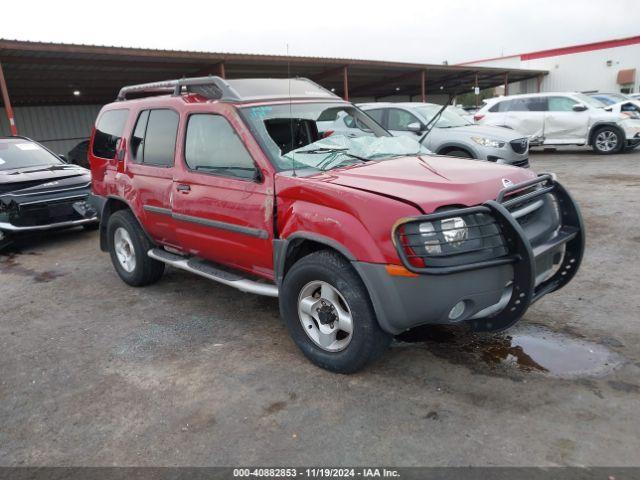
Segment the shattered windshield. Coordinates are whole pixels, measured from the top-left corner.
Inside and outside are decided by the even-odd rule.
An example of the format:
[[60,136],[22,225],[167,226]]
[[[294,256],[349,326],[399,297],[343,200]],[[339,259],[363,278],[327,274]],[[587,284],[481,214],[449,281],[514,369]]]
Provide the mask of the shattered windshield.
[[394,137],[369,116],[350,104],[314,102],[255,106],[240,109],[242,115],[260,144],[270,157],[274,165],[281,171],[310,169],[314,171],[331,169],[374,160],[380,160],[405,155],[426,154],[430,152],[415,140],[407,137]]

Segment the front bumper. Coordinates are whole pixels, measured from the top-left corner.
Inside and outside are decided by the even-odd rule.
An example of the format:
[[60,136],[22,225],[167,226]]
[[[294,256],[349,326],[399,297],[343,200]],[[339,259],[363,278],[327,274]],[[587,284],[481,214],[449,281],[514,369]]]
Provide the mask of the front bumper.
[[[542,175],[536,179],[504,189],[496,199],[475,207],[453,210],[408,219],[403,223],[418,222],[429,222],[445,218],[478,213],[491,216],[497,225],[504,240],[505,254],[498,257],[449,266],[432,266],[416,267],[409,259],[402,245],[398,226],[394,231],[394,241],[404,267],[417,276],[401,277],[390,276],[382,265],[353,262],[369,291],[381,327],[393,335],[416,326],[426,324],[452,324],[469,323],[476,331],[496,331],[508,328],[520,319],[532,303],[567,284],[578,270],[584,252],[584,227],[578,207],[566,190],[549,175]],[[464,312],[451,320],[450,311],[462,301]]]
[[49,190],[45,192],[23,193],[13,193],[2,195],[0,199],[3,208],[0,214],[0,231],[10,234],[16,234],[70,228],[98,222],[96,210],[86,202],[90,192],[88,185],[71,189]]

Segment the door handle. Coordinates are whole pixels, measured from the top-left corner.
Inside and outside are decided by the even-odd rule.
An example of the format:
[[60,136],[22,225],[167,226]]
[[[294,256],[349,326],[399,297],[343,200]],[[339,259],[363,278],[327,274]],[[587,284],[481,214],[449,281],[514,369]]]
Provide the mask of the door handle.
[[191,190],[191,188],[189,185],[185,184],[178,184],[176,188],[178,189],[176,190],[183,192],[187,192]]

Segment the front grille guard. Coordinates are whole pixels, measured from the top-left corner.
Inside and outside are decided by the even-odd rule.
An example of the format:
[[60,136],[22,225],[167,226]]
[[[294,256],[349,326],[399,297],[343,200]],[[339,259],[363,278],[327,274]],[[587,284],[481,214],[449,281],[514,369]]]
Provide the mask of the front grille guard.
[[[530,305],[545,295],[558,290],[570,282],[578,270],[582,260],[585,242],[583,221],[578,206],[565,188],[548,174],[542,174],[535,179],[508,187],[500,191],[497,198],[479,206],[442,212],[406,219],[396,225],[393,230],[392,237],[402,263],[411,272],[430,275],[440,275],[512,264],[514,272],[511,298],[503,310],[489,318],[470,320],[472,327],[477,331],[499,331],[509,327],[518,321]],[[506,255],[493,259],[449,267],[417,267],[411,263],[403,247],[400,228],[409,223],[427,222],[468,215],[476,213],[483,213],[491,215],[499,226],[508,251]],[[532,246],[520,224],[510,213],[508,209],[533,200],[551,193],[556,200],[560,215],[560,228],[556,236],[541,245]],[[565,248],[564,256],[560,265],[552,276],[536,286],[535,258],[564,244]]]

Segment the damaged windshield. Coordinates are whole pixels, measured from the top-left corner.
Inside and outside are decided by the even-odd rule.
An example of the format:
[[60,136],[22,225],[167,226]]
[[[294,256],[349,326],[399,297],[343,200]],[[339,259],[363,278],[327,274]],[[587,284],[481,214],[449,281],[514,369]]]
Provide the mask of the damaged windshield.
[[300,103],[256,106],[241,109],[242,114],[258,141],[279,170],[309,169],[313,171],[326,170],[349,165],[407,155],[428,154],[428,150],[415,140],[407,137],[393,137],[371,118],[355,107],[349,104],[319,103]]

